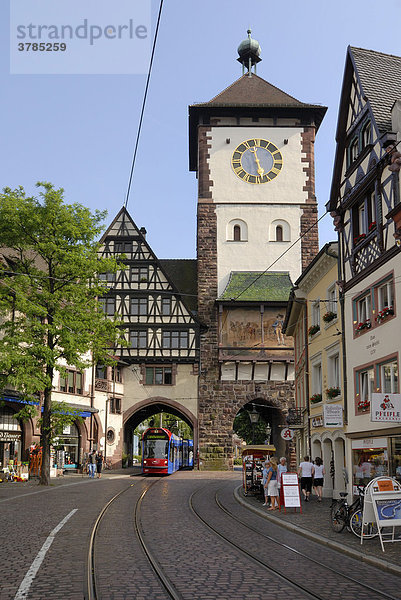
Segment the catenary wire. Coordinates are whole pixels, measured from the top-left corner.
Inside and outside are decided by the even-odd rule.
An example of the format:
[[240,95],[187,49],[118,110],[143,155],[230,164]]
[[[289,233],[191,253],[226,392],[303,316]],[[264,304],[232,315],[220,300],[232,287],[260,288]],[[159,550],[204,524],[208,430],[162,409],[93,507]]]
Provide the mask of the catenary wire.
[[163,0],[160,0],[159,10],[155,32],[149,66],[145,88],[141,111],[136,139],[132,161],[128,185],[124,207],[127,208],[131,188],[134,169],[135,165],[139,142],[141,132],[144,113],[147,97],[155,51],[159,28],[160,23],[163,4]]

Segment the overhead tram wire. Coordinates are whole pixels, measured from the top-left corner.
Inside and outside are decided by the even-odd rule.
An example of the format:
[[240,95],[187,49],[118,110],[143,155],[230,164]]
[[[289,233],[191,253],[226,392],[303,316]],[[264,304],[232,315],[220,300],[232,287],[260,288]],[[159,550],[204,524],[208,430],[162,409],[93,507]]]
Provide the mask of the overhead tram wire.
[[131,167],[124,208],[127,208],[130,193],[132,182],[133,175],[136,159],[138,148],[144,113],[146,103],[152,68],[155,51],[159,28],[160,23],[163,4],[164,0],[160,0],[160,4],[153,43],[151,55],[148,72],[143,99],[137,134],[134,150]]

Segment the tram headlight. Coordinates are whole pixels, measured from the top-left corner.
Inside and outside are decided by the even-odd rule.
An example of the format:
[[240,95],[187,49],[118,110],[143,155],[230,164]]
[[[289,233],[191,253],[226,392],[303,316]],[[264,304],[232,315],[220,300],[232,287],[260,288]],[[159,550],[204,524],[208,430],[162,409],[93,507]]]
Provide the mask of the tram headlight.
[[145,466],[147,464],[147,460],[146,460],[143,461]]
[[164,462],[165,465],[168,465],[168,461],[166,459]]

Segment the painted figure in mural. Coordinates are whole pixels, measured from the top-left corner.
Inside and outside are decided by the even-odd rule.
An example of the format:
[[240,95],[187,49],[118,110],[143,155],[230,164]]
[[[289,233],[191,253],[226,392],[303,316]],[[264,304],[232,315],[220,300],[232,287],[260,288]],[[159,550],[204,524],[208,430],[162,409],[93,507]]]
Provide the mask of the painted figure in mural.
[[273,328],[277,339],[278,345],[285,345],[285,340],[284,336],[282,332],[282,329],[284,321],[283,322],[284,316],[281,314],[277,314],[276,319],[272,325]]

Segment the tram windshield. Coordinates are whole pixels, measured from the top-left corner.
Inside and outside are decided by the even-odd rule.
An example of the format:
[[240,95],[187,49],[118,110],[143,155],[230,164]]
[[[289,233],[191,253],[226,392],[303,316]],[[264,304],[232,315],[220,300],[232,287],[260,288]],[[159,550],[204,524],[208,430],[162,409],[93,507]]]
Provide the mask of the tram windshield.
[[151,458],[159,458],[168,459],[168,440],[162,439],[146,439],[144,446],[144,459]]

